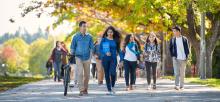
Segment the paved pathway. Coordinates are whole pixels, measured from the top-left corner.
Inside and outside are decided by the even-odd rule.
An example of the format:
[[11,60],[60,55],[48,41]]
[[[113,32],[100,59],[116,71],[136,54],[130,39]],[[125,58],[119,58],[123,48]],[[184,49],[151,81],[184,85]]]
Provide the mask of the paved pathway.
[[98,86],[96,81],[90,80],[90,84],[89,95],[87,96],[78,96],[78,88],[72,88],[69,92],[67,96],[63,96],[63,87],[62,82],[58,83],[59,82],[53,82],[53,80],[45,80],[29,84],[24,85],[14,89],[1,93],[0,94],[0,102],[220,102],[220,90],[212,88],[207,87],[203,85],[191,84],[187,83],[184,90],[178,91],[174,90],[173,88],[174,82],[170,80],[164,79],[159,79],[158,81],[157,90],[146,90],[146,80],[144,79],[139,78],[138,80],[137,78],[137,84],[135,90],[129,91],[125,91],[124,86],[124,79],[119,79],[116,86],[115,91],[116,89],[116,95],[110,96],[106,95],[106,89],[105,85],[99,86]]

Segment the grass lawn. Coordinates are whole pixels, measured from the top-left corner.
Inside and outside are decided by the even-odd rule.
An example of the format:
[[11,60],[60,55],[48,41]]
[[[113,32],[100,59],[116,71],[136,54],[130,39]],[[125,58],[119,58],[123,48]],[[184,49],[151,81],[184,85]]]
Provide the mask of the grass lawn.
[[40,78],[26,77],[6,77],[0,76],[0,92],[10,89],[17,87],[21,85],[26,84],[28,83],[42,80],[44,78]]
[[[209,79],[202,80],[198,78],[186,78],[185,80],[187,81],[185,82],[194,83],[205,85],[212,87],[214,87],[220,89],[220,79],[211,78]],[[163,78],[174,80],[174,77],[172,76],[164,76]]]

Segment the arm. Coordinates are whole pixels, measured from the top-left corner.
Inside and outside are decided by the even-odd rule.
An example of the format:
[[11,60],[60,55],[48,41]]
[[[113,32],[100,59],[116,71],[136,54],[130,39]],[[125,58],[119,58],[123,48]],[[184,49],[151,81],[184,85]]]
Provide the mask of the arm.
[[89,46],[92,53],[94,50],[94,43],[92,38],[91,36]]
[[77,47],[76,42],[76,37],[75,35],[72,39],[72,41],[70,47],[70,54],[75,55],[76,45]]

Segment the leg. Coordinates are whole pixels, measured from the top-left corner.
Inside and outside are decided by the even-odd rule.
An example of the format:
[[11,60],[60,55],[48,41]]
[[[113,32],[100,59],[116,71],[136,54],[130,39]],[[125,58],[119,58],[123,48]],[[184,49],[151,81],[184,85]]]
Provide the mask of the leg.
[[109,74],[110,70],[109,72],[110,68],[110,61],[103,59],[102,62],[102,64],[104,68],[105,76],[106,84],[108,91],[111,91],[111,87],[110,78],[110,72]]
[[147,76],[147,82],[149,86],[151,83],[151,63],[146,61],[145,63]]
[[173,58],[173,64],[175,77],[175,86],[179,86],[179,81],[180,73],[178,60],[175,58]]
[[74,70],[74,80],[75,84],[77,84],[78,76],[79,76],[78,73],[79,72],[76,64],[73,64]]
[[124,60],[125,74],[125,80],[127,88],[129,85],[129,68],[130,70],[129,66],[130,66],[128,61],[126,60]]
[[130,71],[130,85],[136,84],[135,83],[135,74],[136,76],[135,72],[136,74],[137,61],[129,63],[131,64]]
[[84,91],[84,87],[83,76],[83,64],[81,60],[82,59],[80,59],[76,57],[76,61],[77,67],[78,71],[77,69],[78,73],[78,77],[77,82],[78,80],[78,85],[80,92]]
[[98,80],[99,84],[102,84],[104,75],[103,66],[102,68],[101,60],[97,59],[96,60],[97,72]]
[[90,66],[91,60],[90,59],[86,61],[83,61],[84,73],[84,90],[88,91],[86,90],[88,90],[88,86],[90,75]]
[[111,62],[110,66],[111,80],[112,87],[116,86],[115,85],[117,73],[116,74],[117,63],[117,59],[113,59]]
[[157,62],[153,63],[152,62],[152,66],[153,76],[153,84],[156,85],[156,80],[157,70],[156,72],[157,68]]
[[184,86],[184,81],[185,75],[186,61],[180,61],[180,87],[183,88]]
[[92,67],[91,71],[92,73],[92,77],[95,78],[95,65],[96,64],[92,63]]

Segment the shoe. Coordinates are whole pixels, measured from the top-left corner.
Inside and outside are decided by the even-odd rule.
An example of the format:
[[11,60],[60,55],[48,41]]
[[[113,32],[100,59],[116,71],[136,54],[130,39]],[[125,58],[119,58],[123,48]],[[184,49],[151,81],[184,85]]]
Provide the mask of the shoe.
[[129,87],[129,90],[133,90],[133,88],[131,84]]
[[113,95],[113,92],[111,91],[109,91],[105,94],[108,95]]
[[151,89],[150,85],[147,85],[147,90],[150,90]]
[[86,88],[83,92],[83,94],[88,95],[88,92]]
[[125,91],[129,91],[129,86],[126,86],[126,87]]
[[83,91],[80,91],[79,96],[83,96]]
[[184,90],[184,87],[180,87],[181,90]]
[[174,89],[179,90],[179,87],[177,86],[175,86]]
[[112,87],[112,91],[111,91],[114,95],[116,93],[114,87]]
[[154,83],[153,87],[154,91],[156,89],[156,85]]

